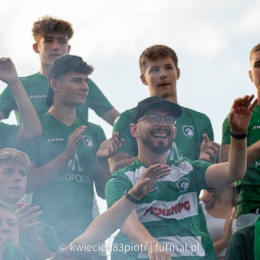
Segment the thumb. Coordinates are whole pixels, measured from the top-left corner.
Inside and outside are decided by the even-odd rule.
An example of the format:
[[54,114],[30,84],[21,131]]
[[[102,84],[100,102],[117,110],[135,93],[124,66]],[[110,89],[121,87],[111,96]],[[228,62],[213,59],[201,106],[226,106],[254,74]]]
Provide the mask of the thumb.
[[117,138],[118,138],[119,134],[119,132],[115,132],[109,140],[113,140]]
[[205,143],[209,143],[210,141],[210,140],[207,134],[204,133],[203,136],[203,140]]

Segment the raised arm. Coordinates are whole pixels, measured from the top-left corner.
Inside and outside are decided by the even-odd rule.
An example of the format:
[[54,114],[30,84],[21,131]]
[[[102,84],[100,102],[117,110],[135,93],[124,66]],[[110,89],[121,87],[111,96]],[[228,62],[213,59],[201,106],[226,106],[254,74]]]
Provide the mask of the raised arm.
[[212,165],[207,169],[206,174],[206,179],[207,185],[211,188],[227,185],[238,180],[243,178],[245,174],[247,167],[247,144],[246,135],[252,112],[258,101],[256,98],[251,105],[251,101],[254,99],[254,95],[250,96],[245,96],[242,98],[237,98],[233,103],[229,117],[229,122],[231,134],[231,142],[228,155],[228,162],[224,163],[220,163],[216,165]]
[[[76,243],[81,244],[93,245],[97,245],[102,242],[114,232],[123,225],[124,222],[128,217],[134,209],[137,204],[127,199],[124,195],[120,200],[113,204],[111,208],[110,208],[94,220],[83,234],[74,240],[72,244]],[[138,181],[132,189],[127,192],[135,199],[138,200],[145,196],[153,187],[159,178],[161,178],[169,174],[170,170],[169,166],[157,164],[150,167],[145,171],[142,174]],[[116,213],[120,212],[120,214]]]
[[104,120],[109,124],[112,126],[113,126],[115,119],[119,116],[119,112],[114,108],[111,109],[111,110],[101,115],[100,117]]
[[17,133],[17,143],[22,144],[28,141],[41,135],[42,129],[38,117],[32,104],[28,96],[25,91],[23,86],[17,75],[15,67],[10,58],[0,58],[0,78],[3,82],[7,83],[11,90],[16,100],[23,124]]

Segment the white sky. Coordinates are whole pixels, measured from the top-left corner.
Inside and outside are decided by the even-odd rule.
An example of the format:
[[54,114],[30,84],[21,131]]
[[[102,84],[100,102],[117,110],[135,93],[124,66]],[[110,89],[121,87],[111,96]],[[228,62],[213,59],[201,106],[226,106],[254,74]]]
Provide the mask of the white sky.
[[[71,53],[80,56],[96,68],[91,77],[111,102],[120,112],[133,107],[142,99],[148,96],[148,88],[140,83],[139,76],[138,59],[144,49],[155,44],[162,44],[167,45],[174,49],[178,55],[181,72],[181,77],[178,82],[178,101],[182,105],[207,114],[212,122],[216,141],[221,143],[221,131],[222,123],[230,108],[233,100],[238,96],[255,93],[254,87],[248,78],[249,62],[249,53],[253,46],[260,42],[260,1],[224,0],[163,0],[159,1],[151,0],[112,0],[108,1],[94,0],[47,0],[43,1],[35,0],[10,0],[1,2],[0,13],[0,57],[11,57],[16,66],[19,76],[25,76],[33,74],[39,70],[39,59],[32,49],[33,39],[31,32],[33,22],[43,15],[51,15],[71,22],[74,29],[74,35],[71,41],[72,48]],[[101,125],[105,131],[107,138],[111,135],[112,128],[93,113],[90,113],[90,121]],[[0,81],[0,92],[6,86]],[[7,123],[15,123],[13,115]]]

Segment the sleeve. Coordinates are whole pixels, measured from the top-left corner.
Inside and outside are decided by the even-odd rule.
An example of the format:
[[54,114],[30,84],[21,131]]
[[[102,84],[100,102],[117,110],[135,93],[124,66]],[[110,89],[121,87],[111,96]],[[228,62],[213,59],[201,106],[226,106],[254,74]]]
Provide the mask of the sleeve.
[[211,192],[215,189],[213,188],[208,187],[208,186],[205,179],[205,174],[207,170],[208,167],[212,165],[212,163],[209,163],[205,161],[201,160],[195,160],[197,161],[193,161],[192,164],[193,167],[196,180],[196,185],[199,191],[202,189],[205,189]]
[[8,118],[12,110],[17,110],[17,107],[15,99],[11,90],[9,87],[6,87],[2,93],[0,95],[0,112],[1,110],[4,114],[6,118]]
[[110,178],[107,183],[105,189],[105,194],[107,203],[107,207],[109,208],[117,201],[121,199],[124,195],[125,190],[130,190],[133,186],[128,182],[122,178],[119,178],[115,176],[116,177],[110,177]]
[[24,150],[27,155],[28,155],[31,162],[32,163],[36,164],[36,166],[38,162],[39,152],[40,150],[38,142],[38,138],[36,139],[35,139],[29,142],[25,145],[23,150]]
[[207,116],[205,117],[204,126],[203,133],[206,133],[208,136],[210,140],[210,141],[214,141],[214,135],[212,125],[210,120]]
[[89,86],[90,98],[89,103],[89,107],[93,110],[94,110],[97,115],[100,116],[110,111],[113,107],[101,91],[97,86],[91,79],[88,84]]
[[122,137],[125,141],[125,146],[120,149],[119,152],[120,153],[126,153],[130,155],[136,156],[137,154],[137,144],[136,140],[132,135],[130,131],[130,127],[131,121],[129,121],[127,115],[124,113],[117,118],[113,127],[113,133],[118,132],[119,132],[119,136],[118,138],[120,141]]
[[39,234],[43,240],[46,247],[48,248],[51,253],[54,253],[58,251],[59,247],[59,243],[58,238],[54,229],[54,228],[46,223],[43,222],[42,224],[43,226],[43,230],[40,232],[39,230]]
[[14,125],[10,125],[0,122],[0,130],[1,142],[0,147],[4,148],[7,147],[13,148],[17,147],[16,144],[16,139],[17,133],[20,128],[20,126]]
[[230,144],[230,128],[228,120],[228,117],[226,118],[225,119],[222,126],[222,141],[221,145],[224,146],[222,145]]

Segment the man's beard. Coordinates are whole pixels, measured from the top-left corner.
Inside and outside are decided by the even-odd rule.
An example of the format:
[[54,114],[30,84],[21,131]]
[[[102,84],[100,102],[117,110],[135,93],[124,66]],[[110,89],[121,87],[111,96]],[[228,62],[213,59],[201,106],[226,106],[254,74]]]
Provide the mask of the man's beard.
[[172,146],[172,142],[170,142],[166,145],[162,144],[163,145],[158,144],[160,145],[156,146],[146,138],[144,138],[141,136],[140,135],[140,139],[144,146],[153,152],[153,153],[158,154],[164,154],[162,153],[168,152],[168,151],[171,147]]

